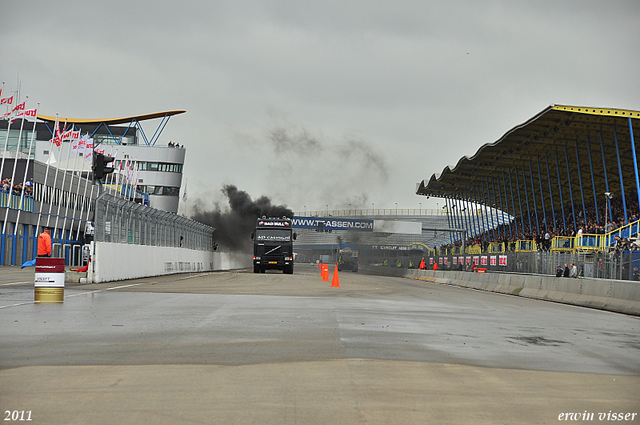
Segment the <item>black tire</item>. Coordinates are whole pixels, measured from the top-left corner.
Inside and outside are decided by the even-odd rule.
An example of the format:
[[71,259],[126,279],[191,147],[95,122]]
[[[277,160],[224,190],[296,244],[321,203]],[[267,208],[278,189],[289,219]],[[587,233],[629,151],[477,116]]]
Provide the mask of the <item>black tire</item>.
[[265,269],[264,268],[260,268],[260,273],[265,273]]
[[283,273],[286,274],[293,274],[293,265],[286,267],[283,269]]
[[260,271],[260,267],[256,265],[254,265],[254,267],[253,272],[255,273],[259,273]]

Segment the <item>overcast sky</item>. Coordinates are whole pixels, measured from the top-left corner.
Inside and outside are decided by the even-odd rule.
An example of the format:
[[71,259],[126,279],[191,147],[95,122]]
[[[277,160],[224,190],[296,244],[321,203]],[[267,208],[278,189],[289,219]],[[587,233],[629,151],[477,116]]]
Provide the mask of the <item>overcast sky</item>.
[[[0,8],[0,79],[6,82],[5,92],[15,89],[19,78],[30,108],[40,101],[40,114],[82,118],[107,118],[183,109],[188,113],[171,118],[159,142],[177,141],[187,148],[184,177],[188,180],[189,205],[199,198],[208,206],[220,197],[223,184],[234,184],[255,198],[264,195],[297,211],[354,207],[401,208],[435,207],[436,200],[415,195],[416,184],[467,156],[552,104],[607,107],[640,110],[640,1],[347,1],[145,1],[131,0],[25,1],[3,2]],[[146,133],[153,132],[159,121],[143,122]]]

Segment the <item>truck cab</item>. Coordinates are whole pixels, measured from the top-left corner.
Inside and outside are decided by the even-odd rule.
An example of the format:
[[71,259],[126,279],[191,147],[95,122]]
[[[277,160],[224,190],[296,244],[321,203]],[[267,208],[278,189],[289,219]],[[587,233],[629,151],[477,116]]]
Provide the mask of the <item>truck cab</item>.
[[254,252],[253,259],[254,273],[263,273],[268,269],[282,270],[286,274],[292,274],[294,265],[293,242],[296,238],[296,234],[293,230],[292,225],[292,220],[286,217],[278,218],[268,218],[264,216],[257,219],[256,227],[251,236],[254,242]]

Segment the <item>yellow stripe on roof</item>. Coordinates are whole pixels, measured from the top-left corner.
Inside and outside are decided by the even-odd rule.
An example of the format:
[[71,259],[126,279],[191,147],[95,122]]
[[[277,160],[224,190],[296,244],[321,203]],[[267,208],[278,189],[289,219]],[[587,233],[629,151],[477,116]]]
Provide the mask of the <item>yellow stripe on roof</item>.
[[553,105],[552,109],[556,110],[587,114],[608,116],[625,117],[640,118],[640,111],[629,110],[609,108],[596,108],[576,106],[557,105]]
[[[172,110],[174,111],[169,111],[146,114],[126,117],[97,119],[86,119],[70,118],[58,117],[58,121],[77,124],[98,124],[102,123],[109,124],[121,124],[128,123],[134,120],[141,121],[160,118],[164,118],[166,116],[171,116],[181,114],[187,112],[184,110]],[[56,117],[42,115],[38,114],[37,118],[44,121],[54,122],[56,121]]]

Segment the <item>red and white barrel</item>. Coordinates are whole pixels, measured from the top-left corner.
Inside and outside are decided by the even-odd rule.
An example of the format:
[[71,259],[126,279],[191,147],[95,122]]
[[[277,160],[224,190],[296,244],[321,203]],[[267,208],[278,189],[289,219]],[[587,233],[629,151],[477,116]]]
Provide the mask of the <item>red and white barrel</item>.
[[36,257],[35,270],[35,288],[34,299],[36,303],[58,303],[63,302],[64,296],[65,272],[65,258]]

